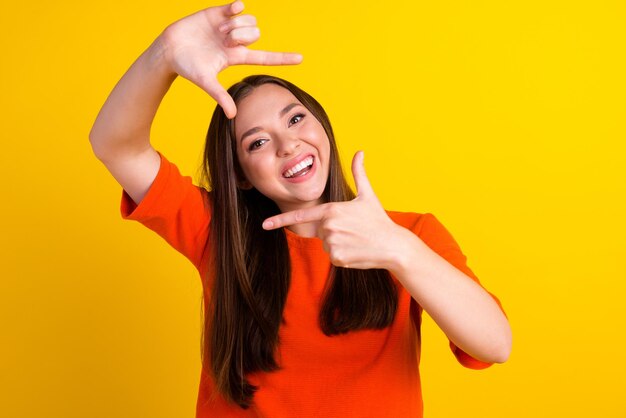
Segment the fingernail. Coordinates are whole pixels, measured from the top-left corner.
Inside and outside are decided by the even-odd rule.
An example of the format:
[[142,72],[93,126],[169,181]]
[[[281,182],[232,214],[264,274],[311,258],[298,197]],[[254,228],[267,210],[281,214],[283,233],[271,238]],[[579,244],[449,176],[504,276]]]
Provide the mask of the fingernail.
[[273,227],[274,223],[271,221],[264,221],[262,225],[262,226],[264,229],[268,229],[272,227]]

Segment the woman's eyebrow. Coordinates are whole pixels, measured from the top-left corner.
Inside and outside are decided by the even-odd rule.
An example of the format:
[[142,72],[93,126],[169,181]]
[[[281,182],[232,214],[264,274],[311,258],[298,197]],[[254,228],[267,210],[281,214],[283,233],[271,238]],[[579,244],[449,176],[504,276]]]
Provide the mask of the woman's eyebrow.
[[[258,132],[263,129],[262,128],[258,126],[250,129],[245,132],[242,136],[239,142],[243,142],[244,139],[248,136]],[[302,104],[298,103],[293,102],[295,103],[291,103],[284,108],[279,112],[279,117],[282,117],[292,109],[293,107],[301,105]]]
[[294,107],[300,105],[300,103],[292,103],[288,105],[285,108],[279,112],[279,116],[282,117]]

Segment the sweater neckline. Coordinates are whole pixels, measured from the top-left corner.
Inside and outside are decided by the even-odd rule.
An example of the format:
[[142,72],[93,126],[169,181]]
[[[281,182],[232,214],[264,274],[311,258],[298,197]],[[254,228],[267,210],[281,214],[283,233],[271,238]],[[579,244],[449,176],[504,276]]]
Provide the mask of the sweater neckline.
[[302,248],[320,248],[323,252],[323,244],[321,239],[317,237],[306,237],[299,235],[285,227],[284,229],[286,236],[288,242],[290,246],[294,246]]

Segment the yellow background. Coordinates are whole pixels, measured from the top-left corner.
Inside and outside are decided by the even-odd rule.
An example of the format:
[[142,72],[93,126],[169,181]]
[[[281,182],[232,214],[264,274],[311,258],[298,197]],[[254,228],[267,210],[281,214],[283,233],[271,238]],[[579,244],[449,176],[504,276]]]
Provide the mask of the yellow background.
[[[383,204],[390,209],[434,213],[454,235],[482,283],[502,300],[514,331],[514,346],[509,362],[483,371],[466,370],[456,363],[440,330],[426,317],[421,368],[426,417],[624,417],[624,350],[626,230],[625,219],[626,13],[624,1],[449,1],[391,2],[248,0],[246,10],[257,16],[263,37],[254,47],[302,52],[306,61],[296,68],[241,67],[228,69],[220,78],[226,86],[249,74],[266,72],[288,78],[315,96],[329,111],[346,164],[357,149],[365,149],[368,175]],[[0,314],[0,417],[190,417],[194,414],[200,368],[200,280],[191,264],[151,231],[119,217],[120,188],[91,152],[87,134],[106,96],[133,61],[168,23],[214,3],[134,1],[84,2],[66,0],[55,2],[10,2],[0,14],[1,217]],[[214,102],[188,81],[179,79],[165,98],[153,128],[153,144],[189,175],[195,175]]]

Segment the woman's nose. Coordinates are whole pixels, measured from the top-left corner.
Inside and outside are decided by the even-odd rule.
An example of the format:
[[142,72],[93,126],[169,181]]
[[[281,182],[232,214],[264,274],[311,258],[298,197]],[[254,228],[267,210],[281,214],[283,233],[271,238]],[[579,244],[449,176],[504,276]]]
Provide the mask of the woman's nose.
[[294,137],[288,136],[289,137],[284,137],[278,140],[278,146],[277,153],[279,157],[288,156],[294,153],[299,148],[300,144],[300,140]]

